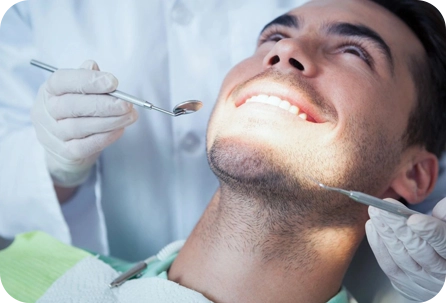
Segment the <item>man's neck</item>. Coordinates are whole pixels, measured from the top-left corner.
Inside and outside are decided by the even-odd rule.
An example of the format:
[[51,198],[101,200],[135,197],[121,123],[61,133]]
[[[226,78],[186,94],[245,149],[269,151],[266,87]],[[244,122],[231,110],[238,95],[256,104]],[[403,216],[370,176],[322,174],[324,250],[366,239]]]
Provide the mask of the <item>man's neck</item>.
[[258,207],[258,201],[240,201],[241,197],[219,190],[213,198],[210,204],[173,264],[169,272],[169,279],[201,293],[213,302],[326,302],[340,291],[343,276],[359,243],[364,235],[363,222],[354,227],[333,228],[329,227],[310,227],[309,218],[295,218],[295,222],[282,224],[268,219],[268,213]]

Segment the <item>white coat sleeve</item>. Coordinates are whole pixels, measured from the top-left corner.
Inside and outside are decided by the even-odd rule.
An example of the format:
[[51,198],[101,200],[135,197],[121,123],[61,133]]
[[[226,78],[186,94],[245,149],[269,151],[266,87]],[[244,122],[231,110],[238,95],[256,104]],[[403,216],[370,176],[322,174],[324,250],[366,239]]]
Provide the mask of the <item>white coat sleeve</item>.
[[30,120],[30,111],[36,95],[38,87],[45,81],[45,74],[29,65],[29,61],[37,54],[33,44],[32,22],[28,14],[28,2],[21,2],[9,9],[2,20],[0,28],[0,79],[0,236],[10,238],[19,233],[34,230],[41,230],[66,243],[71,243],[70,233],[54,191],[53,185],[45,164],[43,149],[37,140],[34,129]]

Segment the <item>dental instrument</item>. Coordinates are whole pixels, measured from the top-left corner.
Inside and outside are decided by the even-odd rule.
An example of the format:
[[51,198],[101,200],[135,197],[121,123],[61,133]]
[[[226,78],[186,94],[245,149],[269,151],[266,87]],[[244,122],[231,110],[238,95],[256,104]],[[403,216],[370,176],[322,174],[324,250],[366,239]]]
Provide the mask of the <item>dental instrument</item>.
[[309,176],[306,177],[310,179],[321,187],[327,190],[337,192],[347,196],[352,199],[360,203],[378,208],[389,212],[395,214],[408,218],[410,216],[414,214],[422,214],[418,212],[405,207],[405,206],[392,203],[372,196],[361,192],[355,191],[351,191],[339,188],[333,187],[328,186],[321,183]]
[[110,288],[118,287],[130,279],[141,274],[147,267],[149,263],[155,260],[159,260],[162,261],[169,257],[173,253],[177,252],[184,244],[186,240],[180,240],[169,244],[161,250],[158,254],[138,263],[133,267],[120,275],[109,284]]
[[[148,109],[152,109],[175,117],[180,115],[193,113],[199,110],[202,106],[202,102],[197,100],[189,100],[178,104],[174,107],[172,112],[159,108],[148,102],[142,99],[137,98],[133,96],[118,90],[116,90],[107,94],[120,99]],[[42,62],[32,59],[29,64],[51,72],[54,72],[58,69],[54,67]]]

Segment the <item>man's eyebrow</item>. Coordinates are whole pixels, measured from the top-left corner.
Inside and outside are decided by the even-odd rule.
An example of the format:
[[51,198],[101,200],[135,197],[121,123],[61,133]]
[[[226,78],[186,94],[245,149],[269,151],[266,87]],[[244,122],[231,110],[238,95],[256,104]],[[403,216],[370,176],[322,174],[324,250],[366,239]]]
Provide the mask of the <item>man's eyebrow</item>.
[[349,23],[332,23],[324,26],[326,29],[328,34],[332,34],[344,36],[352,36],[364,38],[371,40],[384,54],[388,62],[390,67],[393,75],[394,65],[392,53],[390,48],[381,36],[376,32],[370,28],[364,25],[353,24]]
[[261,33],[262,33],[268,28],[275,25],[280,25],[288,27],[292,27],[298,29],[299,27],[299,20],[296,16],[288,14],[285,14],[278,17],[269,23],[262,29]]

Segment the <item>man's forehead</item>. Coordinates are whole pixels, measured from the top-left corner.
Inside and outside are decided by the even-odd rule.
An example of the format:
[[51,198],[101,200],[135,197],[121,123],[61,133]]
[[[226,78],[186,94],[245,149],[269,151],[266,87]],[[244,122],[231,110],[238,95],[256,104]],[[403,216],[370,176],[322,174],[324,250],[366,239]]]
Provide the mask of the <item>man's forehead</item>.
[[390,31],[385,26],[381,26],[376,21],[378,20],[385,23],[398,25],[397,30],[411,30],[395,15],[382,6],[370,0],[312,0],[288,12],[288,15],[293,15],[298,19],[301,26],[313,23],[318,23],[322,24],[328,22],[351,22],[356,23],[360,22],[376,28],[377,30],[382,27],[386,31],[393,32],[396,30]]
[[295,11],[307,9],[318,9],[319,11],[326,10],[332,12],[336,11],[338,12],[348,12],[354,15],[358,15],[358,13],[364,12],[369,13],[373,11],[377,13],[391,14],[386,8],[372,0],[309,0],[301,5],[289,11]]

